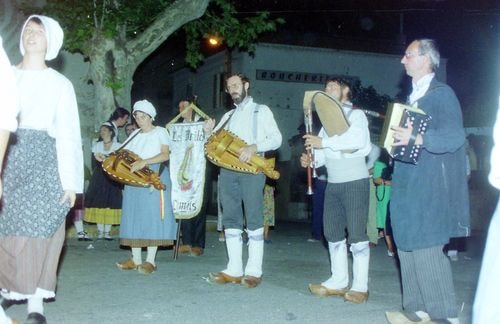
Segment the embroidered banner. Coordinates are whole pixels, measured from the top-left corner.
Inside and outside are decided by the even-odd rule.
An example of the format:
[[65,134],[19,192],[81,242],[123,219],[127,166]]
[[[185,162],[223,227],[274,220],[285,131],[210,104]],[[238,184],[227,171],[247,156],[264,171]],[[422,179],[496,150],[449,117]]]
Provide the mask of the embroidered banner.
[[203,122],[197,122],[193,123],[182,123],[168,124],[167,127],[171,137],[170,154],[170,175],[172,182],[172,202],[174,215],[178,219],[189,219],[196,216],[200,211],[203,200],[205,178],[206,160],[204,154],[204,146],[205,138],[203,128]]

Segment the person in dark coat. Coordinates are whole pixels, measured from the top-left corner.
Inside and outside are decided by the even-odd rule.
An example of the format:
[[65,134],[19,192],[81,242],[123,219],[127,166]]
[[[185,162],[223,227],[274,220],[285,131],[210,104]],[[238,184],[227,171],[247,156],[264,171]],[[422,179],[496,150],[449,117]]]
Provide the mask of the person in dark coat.
[[[465,134],[460,104],[453,90],[445,84],[436,80],[434,72],[439,66],[440,55],[435,42],[429,39],[419,39],[410,44],[401,61],[412,80],[413,90],[409,97],[409,105],[418,107],[431,117],[427,130],[423,135],[419,134],[414,137],[415,145],[420,145],[421,151],[417,164],[405,163],[395,159],[394,164],[390,211],[394,239],[398,248],[398,255],[400,259],[403,294],[403,308],[405,312],[385,312],[389,323],[401,323],[411,321],[422,322],[439,319],[446,320],[452,323],[458,323],[458,313],[450,263],[443,251],[443,247],[453,237],[469,236],[470,230],[469,200],[466,173]],[[406,146],[412,137],[413,126],[408,122],[406,127],[393,127],[394,131],[395,146]]]

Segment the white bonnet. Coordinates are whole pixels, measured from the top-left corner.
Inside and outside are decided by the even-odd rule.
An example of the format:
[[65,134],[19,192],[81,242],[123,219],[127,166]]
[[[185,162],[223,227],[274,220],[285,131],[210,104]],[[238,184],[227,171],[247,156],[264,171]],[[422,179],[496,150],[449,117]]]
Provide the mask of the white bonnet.
[[32,18],[36,18],[40,19],[45,30],[45,34],[47,39],[47,50],[45,58],[47,61],[56,58],[62,46],[63,42],[64,34],[62,29],[57,21],[49,17],[40,15],[31,15],[25,22],[22,29],[21,36],[20,47],[20,51],[23,56],[25,55],[25,51],[22,40],[24,30],[27,24]]
[[149,115],[154,120],[155,117],[157,113],[155,108],[152,104],[152,103],[147,100],[139,100],[141,101],[137,101],[133,106],[133,113],[137,112],[135,111],[140,111],[145,113]]

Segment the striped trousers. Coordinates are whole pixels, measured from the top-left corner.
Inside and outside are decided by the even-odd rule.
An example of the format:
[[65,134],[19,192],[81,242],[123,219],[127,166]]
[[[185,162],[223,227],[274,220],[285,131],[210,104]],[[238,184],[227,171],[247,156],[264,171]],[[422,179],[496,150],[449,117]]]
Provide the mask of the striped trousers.
[[410,312],[423,311],[427,312],[432,319],[439,319],[454,318],[458,317],[458,310],[453,282],[450,262],[443,251],[443,245],[411,251],[403,251],[398,249],[398,255],[400,260],[402,285],[403,291],[403,309]]
[[346,239],[346,228],[348,235],[348,243],[355,243],[368,241],[368,237],[366,233],[369,201],[369,179],[367,178],[344,183],[328,183],[325,192],[323,223],[323,229],[325,237],[328,242],[338,242]]

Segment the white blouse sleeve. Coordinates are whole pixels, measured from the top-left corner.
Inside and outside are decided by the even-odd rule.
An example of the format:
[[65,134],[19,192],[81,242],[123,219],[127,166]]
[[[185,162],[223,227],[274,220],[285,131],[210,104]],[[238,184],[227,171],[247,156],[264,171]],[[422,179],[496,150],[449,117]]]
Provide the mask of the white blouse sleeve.
[[61,82],[60,96],[55,103],[56,107],[55,119],[53,124],[55,133],[57,154],[59,171],[62,183],[63,189],[74,191],[78,193],[82,193],[84,180],[83,173],[83,156],[78,109],[75,93],[70,80],[64,79],[65,82]]
[[171,138],[170,139],[170,134],[167,130],[167,129],[162,127],[158,127],[158,128],[160,131],[158,132],[159,140],[161,145],[165,145],[170,146]]
[[256,144],[258,152],[265,152],[278,149],[282,143],[282,136],[280,131],[275,120],[272,112],[269,107],[264,105],[260,105],[259,110],[259,126],[263,131],[264,136],[257,136],[258,140]]

